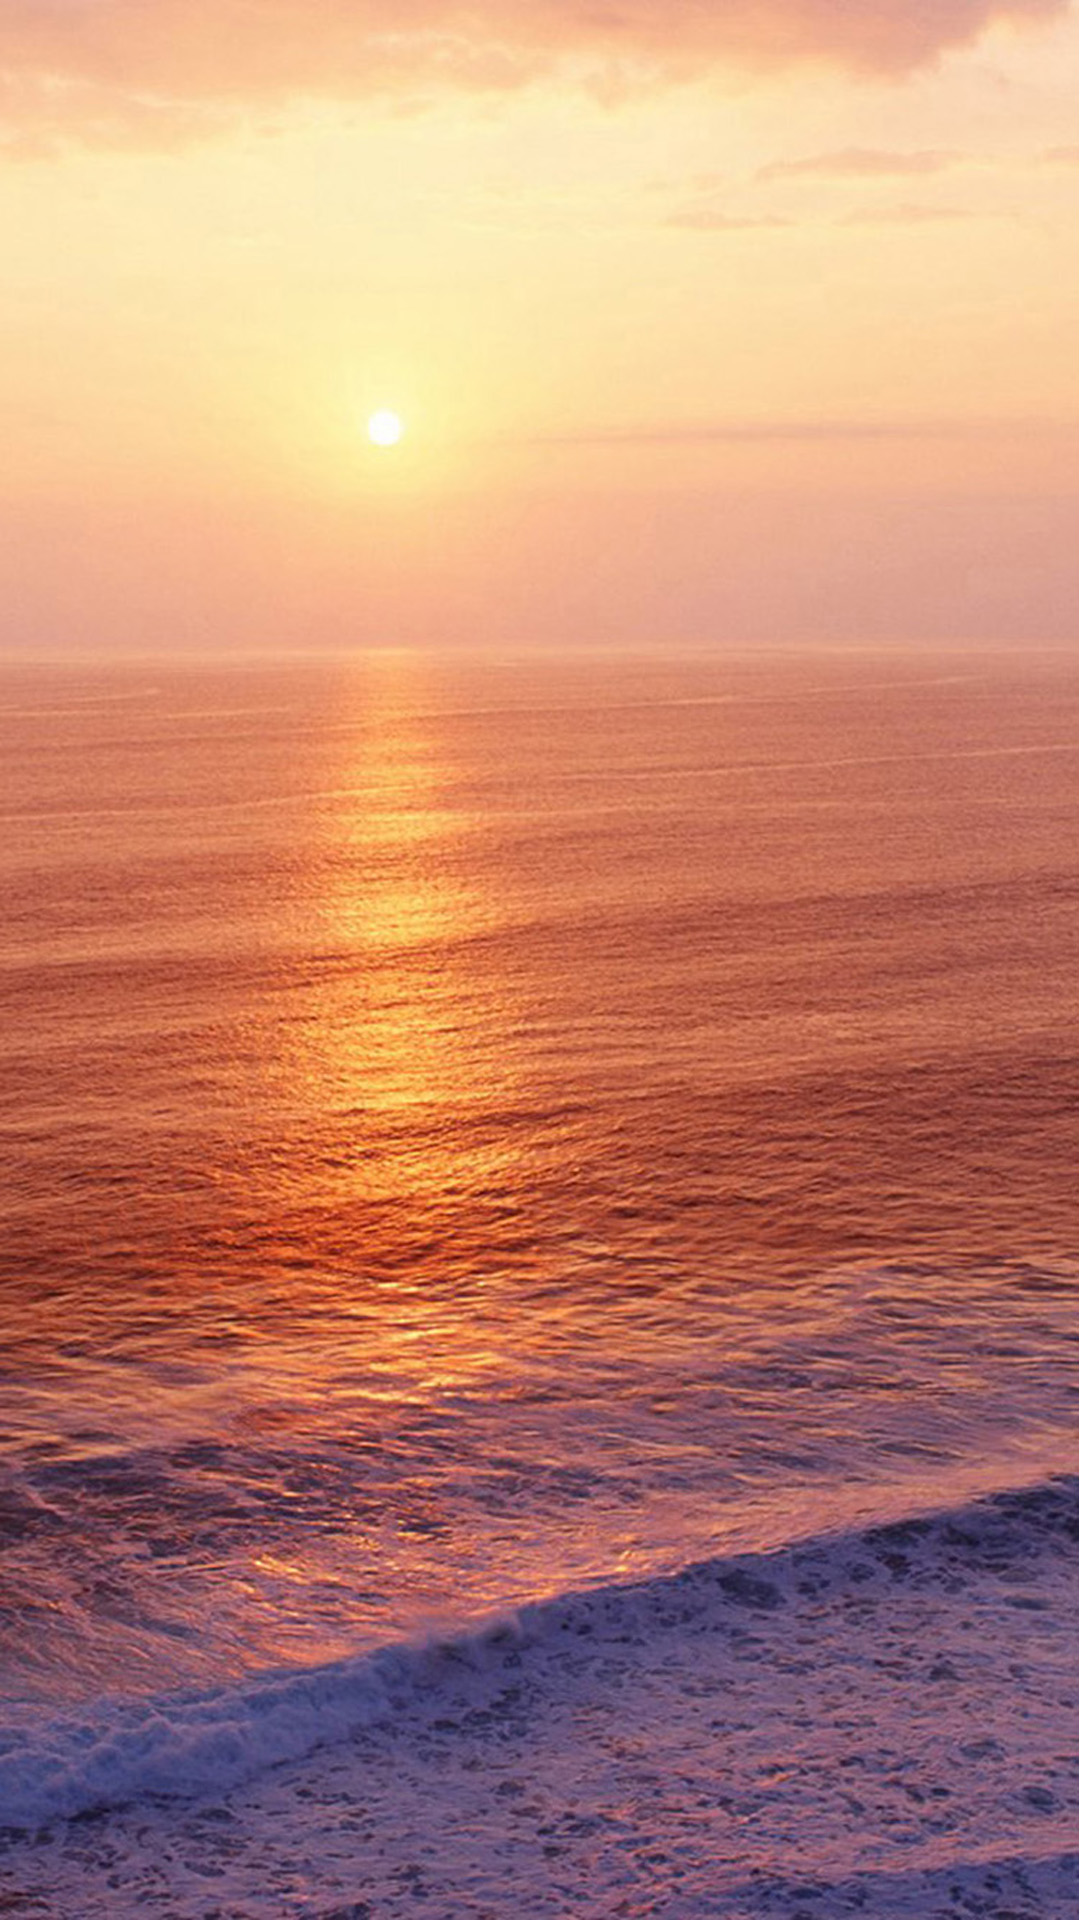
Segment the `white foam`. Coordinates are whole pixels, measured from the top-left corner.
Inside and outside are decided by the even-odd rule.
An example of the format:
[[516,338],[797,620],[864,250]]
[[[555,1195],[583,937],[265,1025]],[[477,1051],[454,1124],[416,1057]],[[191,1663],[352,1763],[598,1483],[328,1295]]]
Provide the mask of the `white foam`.
[[[905,1583],[920,1589],[952,1591],[959,1577],[978,1589],[982,1569],[1024,1566],[1039,1547],[1061,1553],[1075,1504],[1075,1484],[1059,1479],[943,1514],[844,1534],[769,1554],[729,1557],[699,1564],[675,1576],[558,1597],[451,1639],[386,1647],[357,1659],[271,1675],[244,1685],[133,1702],[101,1701],[90,1711],[8,1729],[0,1735],[0,1826],[25,1829],[147,1796],[217,1796],[274,1767],[377,1726],[391,1727],[418,1711],[436,1714],[447,1686],[481,1703],[513,1649],[533,1648],[548,1686],[559,1686],[562,1649],[590,1645],[596,1661],[632,1642],[644,1660],[658,1637],[696,1621],[712,1627],[719,1611],[735,1628],[811,1597],[824,1610],[839,1614],[852,1600]],[[1023,1605],[1025,1595],[1013,1584],[1001,1606]]]
[[374,1722],[392,1718],[397,1704],[419,1684],[436,1657],[431,1650],[402,1648],[235,1687],[142,1702],[99,1701],[90,1713],[57,1717],[33,1729],[13,1728],[0,1737],[0,1826],[28,1828],[144,1796],[202,1796],[222,1792],[281,1762],[306,1755],[319,1746],[346,1739]]

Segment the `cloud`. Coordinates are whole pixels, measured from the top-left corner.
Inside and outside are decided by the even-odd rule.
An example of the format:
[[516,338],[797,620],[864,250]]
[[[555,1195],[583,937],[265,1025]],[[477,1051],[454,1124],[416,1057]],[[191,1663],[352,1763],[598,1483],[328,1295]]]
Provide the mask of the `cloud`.
[[232,117],[219,101],[156,98],[124,93],[112,87],[88,81],[61,82],[53,78],[0,71],[0,155],[27,160],[47,158],[70,136],[104,150],[133,148],[143,151],[169,150],[210,136],[226,127]]
[[825,63],[862,75],[902,75],[977,37],[996,21],[1035,22],[1065,13],[1068,0],[0,0],[0,85],[11,138],[47,143],[66,134],[111,144],[152,140],[155,121],[170,140],[187,138],[243,111],[273,109],[304,99],[354,100],[380,94],[416,99],[444,87],[503,94],[552,73],[567,74],[611,96],[644,79],[686,79],[726,66],[770,72],[806,63]]
[[953,150],[896,151],[853,147],[794,160],[775,162],[760,169],[757,177],[761,180],[800,177],[887,177],[937,174],[960,163],[964,156]]
[[848,215],[843,224],[852,226],[865,225],[901,225],[934,224],[968,219],[973,217],[966,209],[920,204],[902,204],[887,207],[858,209]]
[[1045,431],[1045,422],[1004,423],[995,419],[902,419],[886,417],[861,421],[823,418],[705,421],[672,424],[644,423],[625,427],[589,426],[527,437],[527,445],[558,447],[582,447],[685,446],[698,444],[879,442],[941,440],[976,440],[1000,436],[1003,431],[1024,437]]
[[707,206],[695,207],[691,206],[677,210],[666,217],[662,224],[668,227],[698,231],[723,232],[786,228],[794,224],[789,218],[771,215],[749,216],[733,216]]

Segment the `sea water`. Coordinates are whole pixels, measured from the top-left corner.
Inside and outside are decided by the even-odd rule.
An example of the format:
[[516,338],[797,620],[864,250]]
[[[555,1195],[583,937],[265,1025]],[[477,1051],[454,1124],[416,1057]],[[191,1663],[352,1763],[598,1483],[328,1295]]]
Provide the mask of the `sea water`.
[[413,1644],[572,1594],[660,1591],[692,1562],[716,1565],[998,1497],[1034,1500],[1072,1460],[1073,1126],[1072,1061],[1073,695],[1070,660],[1053,650],[726,649],[712,654],[526,654],[373,652],[338,658],[7,665],[0,676],[0,1257],[2,1261],[0,1654],[4,1687],[0,1818],[27,1824],[138,1790],[220,1785],[369,1720],[392,1677],[434,1684]]

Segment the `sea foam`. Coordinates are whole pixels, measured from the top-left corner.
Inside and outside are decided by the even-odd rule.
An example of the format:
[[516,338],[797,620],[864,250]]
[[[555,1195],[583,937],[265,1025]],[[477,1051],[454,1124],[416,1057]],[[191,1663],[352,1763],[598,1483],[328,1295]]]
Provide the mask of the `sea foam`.
[[566,1686],[561,1651],[572,1645],[598,1669],[614,1650],[644,1662],[660,1633],[738,1631],[751,1619],[800,1600],[831,1614],[902,1585],[952,1593],[961,1585],[980,1587],[984,1617],[996,1607],[1039,1609],[1038,1564],[1046,1554],[1062,1559],[1076,1535],[1076,1480],[1062,1476],[945,1511],[826,1536],[765,1554],[726,1556],[698,1563],[674,1575],[556,1595],[451,1637],[385,1646],[356,1658],[312,1668],[276,1672],[245,1684],[136,1701],[100,1700],[89,1710],[4,1729],[0,1736],[0,1828],[26,1830],[143,1798],[218,1796],[271,1768],[420,1712],[437,1718],[447,1687],[483,1712],[510,1661],[532,1651],[539,1681],[550,1690]]

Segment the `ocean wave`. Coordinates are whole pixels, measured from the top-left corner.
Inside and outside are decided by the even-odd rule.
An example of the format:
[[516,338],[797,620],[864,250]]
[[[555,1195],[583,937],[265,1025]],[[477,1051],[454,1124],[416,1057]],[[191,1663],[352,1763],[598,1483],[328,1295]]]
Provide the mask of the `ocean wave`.
[[442,1684],[473,1691],[480,1712],[494,1671],[504,1674],[508,1654],[587,1641],[599,1662],[613,1645],[635,1645],[646,1659],[651,1638],[673,1628],[715,1631],[729,1619],[733,1628],[753,1613],[773,1613],[798,1597],[826,1607],[900,1583],[953,1592],[1002,1577],[999,1605],[1039,1610],[1038,1567],[1049,1556],[1064,1559],[1077,1535],[1077,1480],[1063,1474],[942,1511],[915,1512],[903,1520],[826,1535],[767,1553],[729,1555],[696,1563],[670,1575],[553,1596],[446,1637],[385,1646],[363,1656],[314,1668],[283,1670],[242,1685],[129,1702],[102,1700],[86,1711],[0,1730],[0,1827],[22,1832],[144,1798],[216,1796],[270,1769],[424,1709],[437,1717]]

